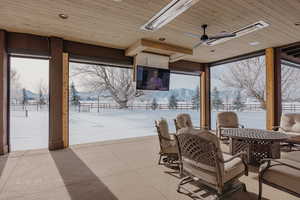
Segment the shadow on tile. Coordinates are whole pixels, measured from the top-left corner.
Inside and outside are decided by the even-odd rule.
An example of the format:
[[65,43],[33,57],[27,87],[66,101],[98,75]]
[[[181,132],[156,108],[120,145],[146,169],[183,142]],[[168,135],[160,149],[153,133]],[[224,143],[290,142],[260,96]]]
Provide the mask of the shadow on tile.
[[119,200],[109,189],[93,172],[71,149],[63,149],[65,150],[54,151],[50,152],[52,157],[63,180],[70,197],[73,200],[92,200],[96,199],[107,200]]

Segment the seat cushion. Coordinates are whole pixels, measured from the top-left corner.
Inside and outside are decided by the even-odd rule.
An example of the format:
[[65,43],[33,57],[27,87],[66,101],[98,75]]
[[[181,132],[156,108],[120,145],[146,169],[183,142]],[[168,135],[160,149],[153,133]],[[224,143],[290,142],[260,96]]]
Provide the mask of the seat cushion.
[[[225,183],[229,181],[235,177],[239,175],[245,171],[245,167],[243,163],[241,158],[237,157],[230,161],[225,163],[224,166],[224,175],[223,182]],[[227,154],[223,154],[224,160],[228,160],[228,159],[232,158],[232,156]]]
[[183,160],[183,167],[184,171],[188,172],[188,173],[193,175],[194,176],[211,184],[216,185],[217,183],[217,177],[216,173],[205,169],[191,163],[192,162],[187,162]]
[[[285,166],[281,165],[277,165],[272,167],[271,167],[267,170],[266,171],[263,176],[263,179],[271,183],[273,183],[280,186],[290,190],[294,192],[299,193],[300,189],[300,170],[298,170]],[[280,161],[296,167],[300,168],[300,163],[292,160],[282,159],[278,160]],[[265,169],[266,165],[267,164],[265,164],[260,167],[260,171],[264,169]],[[271,163],[274,164],[274,163],[275,162]]]
[[[216,167],[207,165],[201,163],[195,162],[189,159],[185,158],[183,158],[183,166],[184,170],[205,181],[215,185],[217,181]],[[244,172],[245,168],[245,167],[240,158],[236,158],[226,163],[225,163],[224,167],[223,178],[223,182],[224,184],[229,181],[236,177],[240,174]],[[227,154],[223,154],[224,159],[226,160],[231,158],[232,156]]]
[[300,151],[294,151],[290,152],[282,152],[281,154],[281,158],[284,159],[295,161],[300,163]]
[[300,136],[300,132],[291,132],[281,131],[283,132],[289,136],[292,137],[296,136]]
[[281,117],[280,127],[286,132],[288,133],[293,132],[291,133],[296,133],[300,134],[300,113],[285,113],[287,114],[283,114]]

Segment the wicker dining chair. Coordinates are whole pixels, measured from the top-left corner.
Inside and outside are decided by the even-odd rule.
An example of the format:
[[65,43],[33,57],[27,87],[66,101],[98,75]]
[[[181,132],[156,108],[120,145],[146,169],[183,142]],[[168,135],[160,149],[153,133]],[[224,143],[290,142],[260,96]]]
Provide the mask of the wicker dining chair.
[[200,129],[200,127],[194,126],[192,122],[191,117],[189,114],[185,113],[180,113],[182,114],[178,114],[174,120],[175,128],[176,128],[176,132],[181,129],[183,128]]
[[[170,134],[167,121],[164,119],[160,119],[162,120],[157,120],[156,119],[155,124],[157,131],[158,134],[160,147],[159,158],[158,164],[161,165],[161,164],[168,165],[178,165],[178,148],[177,143],[174,137],[174,134]],[[163,159],[163,163],[162,161]]]
[[222,131],[223,129],[228,128],[244,128],[244,126],[240,124],[239,125],[239,120],[237,114],[234,112],[220,112],[217,114],[216,127],[216,132],[217,136],[221,139],[223,138]]
[[[217,136],[209,131],[203,129],[200,133],[195,134],[187,133],[175,135],[179,148],[179,163],[181,163],[180,170],[184,177],[179,183],[177,191],[181,193],[182,186],[188,183],[196,181],[201,183],[207,186],[215,192],[219,199],[235,191],[242,189],[246,192],[246,185],[238,181],[238,178],[244,175],[248,175],[248,169],[243,157],[243,152],[233,156],[221,152],[220,143]],[[189,194],[193,194],[193,192],[189,192]]]

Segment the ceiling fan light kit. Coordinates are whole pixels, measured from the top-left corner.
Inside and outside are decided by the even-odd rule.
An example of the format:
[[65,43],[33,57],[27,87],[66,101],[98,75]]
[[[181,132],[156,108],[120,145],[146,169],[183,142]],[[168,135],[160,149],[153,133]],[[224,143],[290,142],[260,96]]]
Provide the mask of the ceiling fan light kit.
[[194,4],[198,2],[200,0],[173,0],[154,16],[145,24],[141,27],[142,30],[151,31],[155,31],[159,29],[170,22],[171,21],[194,5]]

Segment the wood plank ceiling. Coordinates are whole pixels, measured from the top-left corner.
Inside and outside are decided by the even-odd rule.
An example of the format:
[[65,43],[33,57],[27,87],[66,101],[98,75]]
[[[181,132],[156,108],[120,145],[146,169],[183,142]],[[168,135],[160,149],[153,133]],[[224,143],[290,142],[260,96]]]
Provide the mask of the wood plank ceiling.
[[[271,25],[266,28],[212,47],[202,46],[196,49],[193,56],[189,56],[184,59],[200,62],[211,62],[252,52],[270,47],[274,47],[300,41],[300,26],[296,26],[295,23],[300,22],[300,0],[226,0],[202,0],[186,12],[164,27],[153,33],[140,30],[141,26],[171,0],[123,0],[119,2],[115,0],[53,0],[49,1],[23,0],[0,0],[0,29],[4,29],[8,31],[12,31],[36,34],[46,36],[55,36],[70,40],[116,48],[125,49],[141,38],[145,38],[157,41],[161,37],[166,38],[166,43],[191,48],[198,40],[187,36],[183,32],[201,33],[200,27],[204,22],[209,25],[207,30],[208,34],[214,34],[224,31],[233,31],[258,21],[263,20]],[[58,18],[59,13],[67,14],[69,18],[65,20]],[[250,42],[260,42],[255,46],[248,45]]]

